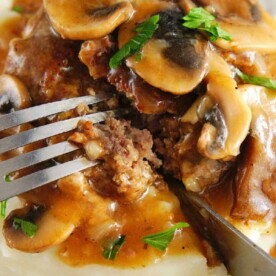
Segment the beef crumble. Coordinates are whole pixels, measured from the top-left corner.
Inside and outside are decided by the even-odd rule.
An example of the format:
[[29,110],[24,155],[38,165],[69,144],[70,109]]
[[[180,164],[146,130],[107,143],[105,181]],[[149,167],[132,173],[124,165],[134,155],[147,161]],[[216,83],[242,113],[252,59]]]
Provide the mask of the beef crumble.
[[68,140],[83,144],[87,155],[90,159],[95,160],[100,159],[104,162],[85,171],[85,175],[96,191],[105,196],[119,197],[128,202],[134,201],[140,198],[147,190],[149,186],[156,185],[163,182],[162,177],[156,173],[154,169],[160,167],[161,162],[152,151],[153,142],[151,135],[148,130],[141,130],[131,127],[130,123],[121,120],[109,119],[102,125],[97,125],[93,126],[91,122],[81,122],[79,125],[79,132],[74,133]]

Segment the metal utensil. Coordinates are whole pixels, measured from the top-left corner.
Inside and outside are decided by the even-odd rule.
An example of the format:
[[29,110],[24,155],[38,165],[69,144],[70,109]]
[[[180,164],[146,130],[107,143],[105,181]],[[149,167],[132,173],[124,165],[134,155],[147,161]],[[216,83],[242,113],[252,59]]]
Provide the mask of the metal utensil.
[[[6,182],[6,176],[15,171],[35,165],[39,163],[79,149],[79,146],[65,141],[25,153],[0,162],[0,201],[7,199],[14,196],[41,186],[76,172],[80,171],[98,164],[98,161],[91,161],[83,157],[47,168],[38,171],[14,180],[9,183]],[[79,120],[89,120],[95,123],[101,122],[111,117],[119,117],[129,112],[123,108],[117,110],[110,110],[102,112],[98,112],[53,123],[30,129],[4,138],[0,139],[0,154],[46,138],[72,130],[77,128]],[[112,96],[104,93],[94,96],[87,96],[50,103],[21,110],[6,114],[0,116],[0,131],[45,117],[72,109],[83,103],[91,105],[108,99]]]
[[221,254],[224,260],[229,272],[232,276],[276,276],[276,260],[270,256],[227,221],[211,208],[200,198],[196,194],[186,191],[183,184],[175,181],[170,187],[178,197],[183,208],[188,217],[190,217],[192,224],[196,224],[195,228],[211,241]]

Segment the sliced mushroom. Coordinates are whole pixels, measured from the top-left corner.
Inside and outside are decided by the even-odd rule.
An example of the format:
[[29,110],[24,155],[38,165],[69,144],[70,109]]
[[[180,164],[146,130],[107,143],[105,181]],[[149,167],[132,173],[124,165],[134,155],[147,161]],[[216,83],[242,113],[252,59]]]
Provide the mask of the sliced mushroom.
[[264,22],[258,23],[253,23],[247,24],[240,21],[236,19],[237,20],[231,20],[231,22],[221,22],[219,23],[222,29],[226,31],[232,35],[232,41],[227,41],[220,39],[215,42],[216,45],[226,50],[230,50],[234,52],[249,51],[258,51],[262,53],[276,53],[276,30],[275,26],[270,26]]
[[[237,16],[242,19],[249,21],[259,21],[261,16],[260,13],[259,6],[257,5],[257,1],[253,0],[234,0],[230,1],[220,0],[196,0],[196,4],[205,8],[209,10],[214,14],[220,17],[233,17]],[[180,0],[182,6],[187,13],[193,7],[196,5],[190,1],[192,0]]]
[[26,87],[23,82],[16,77],[11,75],[5,74],[4,74],[0,76],[0,111],[6,113],[6,112],[11,110],[12,109],[17,110],[26,108],[30,106],[31,105],[31,101],[29,93]]
[[185,29],[182,25],[182,20],[183,14],[175,7],[169,7],[169,9],[158,11],[158,9],[147,16],[142,12],[143,17],[137,12],[132,20],[120,28],[119,39],[120,46],[127,42],[126,38],[131,38],[125,33],[127,29],[133,36],[133,29],[124,26],[129,24],[132,26],[136,23],[146,19],[150,15],[157,12],[160,14],[159,26],[152,39],[145,44],[141,52],[142,56],[141,61],[137,62],[135,56],[129,57],[126,62],[127,66],[131,67],[134,71],[148,83],[164,91],[179,95],[187,93],[193,90],[202,80],[206,75],[208,71],[208,58],[209,48],[207,42],[193,32]]
[[240,85],[239,90],[245,100],[248,104],[252,112],[252,119],[250,129],[250,135],[247,139],[240,157],[238,161],[237,171],[234,179],[235,183],[235,203],[232,210],[232,215],[239,218],[257,219],[267,217],[273,217],[276,210],[276,195],[275,191],[276,185],[276,165],[275,161],[276,151],[275,145],[276,139],[276,114],[275,109],[276,99],[273,91],[260,86],[248,85]]
[[218,39],[215,44],[223,49],[230,50],[235,52],[255,50],[259,50],[265,53],[276,53],[276,24],[274,19],[260,6],[256,0],[240,0],[242,1],[235,0],[231,1],[217,0],[198,0],[194,3],[190,0],[180,0],[180,5],[187,14],[191,8],[196,7],[195,3],[199,6],[204,7],[216,16],[216,20],[218,21],[221,28],[231,34],[232,38],[232,41],[226,41],[222,39]]
[[[74,231],[75,225],[70,222],[61,220],[59,217],[57,217],[51,209],[46,209],[41,206],[30,205],[23,208],[12,211],[5,221],[3,229],[3,233],[6,240],[8,246],[22,251],[29,252],[41,252],[49,247],[60,243],[67,239],[69,235]],[[23,232],[22,229],[18,228],[16,229],[14,225],[14,218],[22,219],[28,221],[37,225],[37,231],[32,238],[30,237]]]
[[211,159],[224,159],[226,160],[238,155],[241,144],[247,136],[251,120],[251,111],[236,88],[236,83],[231,74],[229,66],[218,54],[213,53],[211,58],[210,67],[210,71],[206,79],[207,83],[207,89],[206,96],[200,98],[182,118],[182,122],[188,122],[195,123],[199,120],[204,120],[204,124],[198,142],[198,149],[202,155]]
[[248,133],[251,120],[251,112],[248,106],[237,89],[237,85],[231,74],[228,64],[216,53],[212,53],[210,60],[210,71],[206,78],[207,83],[207,90],[206,95],[199,97],[181,119],[184,122],[195,124],[200,121],[204,123],[198,142],[198,148],[201,154],[210,159],[224,159],[226,160],[238,155],[241,145]]
[[132,4],[128,1],[112,0],[103,0],[95,1],[91,0],[85,1],[72,0],[68,1],[60,0],[44,0],[43,3],[50,20],[53,26],[62,37],[77,40],[85,40],[103,37],[111,32],[122,23],[129,19],[133,12]]
[[203,120],[206,113],[210,111],[214,106],[214,103],[209,96],[205,95],[200,97],[192,104],[192,105],[182,117],[181,120],[184,123],[188,123],[195,124],[201,120]]

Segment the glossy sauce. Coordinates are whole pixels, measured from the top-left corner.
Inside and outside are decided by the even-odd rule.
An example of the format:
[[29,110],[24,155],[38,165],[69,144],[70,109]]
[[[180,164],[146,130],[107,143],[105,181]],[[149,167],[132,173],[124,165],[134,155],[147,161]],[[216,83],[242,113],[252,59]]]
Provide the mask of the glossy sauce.
[[[70,220],[77,226],[69,238],[60,245],[57,254],[66,263],[73,266],[80,266],[86,264],[97,264],[110,265],[120,267],[138,267],[145,266],[151,263],[155,263],[163,257],[167,255],[183,255],[193,253],[197,255],[204,255],[205,251],[201,239],[196,235],[191,227],[177,231],[172,241],[166,251],[162,252],[154,248],[143,243],[142,238],[143,236],[163,231],[169,228],[177,222],[187,222],[180,208],[177,198],[165,187],[161,189],[150,187],[146,195],[141,199],[133,203],[125,203],[113,199],[100,197],[90,188],[84,193],[88,196],[81,198],[72,193],[64,192],[53,186],[49,186],[24,194],[23,198],[30,203],[48,206],[55,211],[55,216],[64,221]],[[126,239],[117,256],[115,261],[106,260],[102,255],[104,245],[112,238],[116,238],[119,234],[126,235]],[[116,223],[119,227],[112,228]]]
[[3,71],[8,50],[10,40],[17,37],[21,37],[22,31],[27,21],[30,17],[33,14],[38,10],[41,5],[41,0],[35,0],[37,1],[29,0],[14,0],[13,2],[13,6],[15,7],[17,6],[22,8],[22,12],[16,14],[8,20],[3,24],[2,28],[4,32],[1,31],[0,42],[0,73]]
[[22,8],[22,13],[26,15],[31,15],[35,13],[41,6],[42,4],[42,0],[15,0],[13,1],[14,5],[12,6],[18,6]]
[[276,245],[273,245],[275,246],[271,249],[270,254],[270,255],[276,259]]
[[7,55],[9,42],[12,38],[20,36],[21,32],[21,28],[19,27],[18,26],[19,21],[21,20],[20,17],[16,16],[18,17],[13,17],[6,21],[4,25],[3,23],[2,29],[6,31],[3,33],[1,33],[0,42],[0,73],[2,72],[4,67],[5,61]]
[[[85,235],[86,231],[86,227],[85,223],[78,228],[69,239],[68,239],[60,246],[59,255],[64,261],[72,265],[79,265],[87,263],[94,263],[124,267],[131,267],[144,266],[157,261],[161,258],[166,255],[184,254],[194,252],[202,251],[200,240],[196,236],[191,228],[179,230],[175,236],[167,251],[162,252],[156,249],[146,245],[142,241],[142,236],[159,232],[168,228],[171,223],[186,221],[178,205],[176,198],[168,190],[163,191],[158,191],[155,197],[148,195],[144,198],[136,203],[132,204],[119,204],[114,213],[114,220],[123,226],[120,233],[126,235],[126,241],[119,252],[115,261],[109,261],[104,259],[102,255],[103,246],[101,241],[94,240]],[[171,208],[173,206],[170,212],[165,208]]]
[[234,172],[228,172],[226,176],[216,185],[207,188],[202,195],[207,202],[221,215],[224,217],[229,217],[231,214],[231,210],[233,206],[234,202],[234,198],[233,183]]

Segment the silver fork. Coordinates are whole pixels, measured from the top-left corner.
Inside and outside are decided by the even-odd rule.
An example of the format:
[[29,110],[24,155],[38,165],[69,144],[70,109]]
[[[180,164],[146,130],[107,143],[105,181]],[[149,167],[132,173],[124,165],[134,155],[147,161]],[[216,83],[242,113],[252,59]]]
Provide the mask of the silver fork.
[[[91,161],[83,157],[47,168],[30,174],[14,180],[7,182],[7,176],[11,173],[53,158],[79,149],[79,147],[66,141],[55,144],[13,157],[7,160],[0,162],[0,201],[10,198],[14,196],[41,186],[74,173],[96,165],[98,161]],[[123,109],[94,113],[87,115],[53,123],[35,128],[7,137],[0,139],[0,154],[46,138],[72,130],[77,128],[78,123],[80,119],[89,120],[94,123],[98,123],[103,121],[110,117],[116,117],[121,116],[127,112]],[[0,131],[55,114],[72,109],[83,103],[91,105],[108,99],[112,95],[108,94],[103,94],[95,96],[87,96],[76,98],[45,104],[14,112],[0,116]]]

